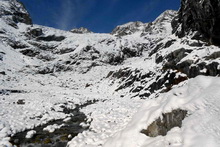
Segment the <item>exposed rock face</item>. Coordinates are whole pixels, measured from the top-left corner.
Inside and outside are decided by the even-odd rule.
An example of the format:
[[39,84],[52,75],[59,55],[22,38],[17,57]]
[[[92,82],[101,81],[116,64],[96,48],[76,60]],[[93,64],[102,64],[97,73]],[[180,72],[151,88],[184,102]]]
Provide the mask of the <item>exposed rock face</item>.
[[23,23],[28,24],[32,24],[32,21],[29,14],[28,13],[25,9],[22,3],[19,2],[15,0],[4,0],[0,1],[0,17],[4,19],[9,24],[16,27],[16,23],[20,22]]
[[65,37],[64,36],[60,36],[51,35],[47,36],[42,36],[37,38],[37,40],[48,41],[61,41],[65,39]]
[[147,130],[143,130],[140,132],[146,135],[151,137],[155,137],[160,135],[165,136],[169,130],[170,131],[172,128],[176,127],[180,127],[182,126],[182,122],[185,117],[186,117],[187,113],[187,111],[179,109],[175,110],[171,111],[173,112],[162,114],[163,117],[161,118],[163,119],[159,118],[158,119],[148,126]]
[[149,24],[145,24],[139,21],[135,22],[130,22],[126,24],[118,26],[110,33],[117,36],[123,36],[132,34],[138,31],[143,31],[146,25],[147,25]]
[[189,34],[194,31],[197,32],[192,36],[197,39],[201,39],[207,41],[211,44],[220,45],[220,27],[219,29],[220,23],[220,1],[218,0],[182,0],[181,3],[181,8],[180,8],[178,16],[173,20],[172,25],[174,29],[173,32],[174,32],[180,37],[182,37]]
[[93,32],[86,28],[82,27],[74,29],[73,29],[69,32],[80,34],[93,33]]

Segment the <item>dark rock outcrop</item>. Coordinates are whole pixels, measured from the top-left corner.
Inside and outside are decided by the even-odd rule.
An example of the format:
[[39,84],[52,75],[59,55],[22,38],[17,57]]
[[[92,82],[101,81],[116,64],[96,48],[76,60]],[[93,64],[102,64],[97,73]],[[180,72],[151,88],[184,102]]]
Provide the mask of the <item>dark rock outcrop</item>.
[[78,28],[77,28],[70,30],[70,32],[78,34],[82,34],[93,33],[93,32],[86,28],[82,27]]
[[33,37],[38,37],[42,35],[43,35],[43,30],[40,28],[34,28],[29,30],[28,29],[28,34]]
[[25,55],[30,57],[34,57],[40,53],[37,51],[36,51],[29,49],[25,49],[20,51],[23,55]]
[[173,112],[162,114],[162,118],[163,119],[159,118],[156,120],[151,124],[150,124],[146,130],[144,129],[140,132],[150,137],[156,137],[160,135],[165,136],[172,128],[176,127],[180,127],[182,126],[182,122],[186,116],[187,115],[187,111],[185,110],[178,109],[176,110],[171,111]]
[[41,36],[37,38],[37,40],[42,41],[62,41],[67,37],[61,36],[50,35],[48,36]]
[[132,22],[122,25],[116,27],[111,33],[112,35],[121,36],[129,35],[134,33],[138,31],[143,31],[143,26],[148,25],[146,24],[145,24],[139,21],[135,22]]
[[5,0],[0,2],[0,17],[4,19],[10,25],[14,27],[16,27],[16,25],[18,22],[28,24],[32,24],[32,22],[31,18],[29,14],[26,10],[23,4],[20,2],[16,0]]
[[181,7],[179,11],[179,13],[177,17],[173,19],[172,23],[173,29],[174,27],[173,33],[175,33],[180,37],[182,37],[186,35],[191,35],[190,32],[195,32],[192,37],[192,38],[209,42],[210,44],[219,45],[220,45],[220,27],[219,29],[220,23],[220,1],[218,0],[182,0],[181,3]]

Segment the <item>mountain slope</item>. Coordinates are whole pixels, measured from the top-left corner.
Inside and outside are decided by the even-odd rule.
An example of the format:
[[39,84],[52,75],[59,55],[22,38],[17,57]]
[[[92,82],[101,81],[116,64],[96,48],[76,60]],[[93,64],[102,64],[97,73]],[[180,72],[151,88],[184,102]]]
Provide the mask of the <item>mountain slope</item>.
[[191,26],[187,29],[182,30],[184,35],[178,36],[178,32],[183,24],[182,13],[189,12],[183,8],[189,3],[183,0],[181,8],[178,13],[171,10],[166,11],[151,23],[132,22],[115,28],[111,34],[85,33],[84,29],[79,30],[81,34],[69,32],[32,24],[29,15],[22,5],[16,1],[1,0],[0,31],[0,81],[1,85],[0,92],[0,141],[0,146],[10,146],[14,145],[27,146],[41,146],[45,145],[54,146],[84,147],[89,146],[112,146],[116,147],[129,146],[135,147],[148,146],[219,146],[219,130],[217,126],[219,122],[219,105],[218,94],[220,67],[220,47],[210,44],[203,38],[194,40],[191,35],[200,32]]

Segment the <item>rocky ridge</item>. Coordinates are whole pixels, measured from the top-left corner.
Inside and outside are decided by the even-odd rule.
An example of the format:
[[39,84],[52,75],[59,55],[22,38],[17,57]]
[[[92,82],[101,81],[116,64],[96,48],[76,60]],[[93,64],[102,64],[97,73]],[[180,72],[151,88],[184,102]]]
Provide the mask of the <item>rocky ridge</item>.
[[182,0],[180,9],[178,13],[178,16],[174,19],[172,23],[174,28],[174,32],[180,37],[182,37],[186,35],[190,35],[195,39],[199,40],[203,40],[211,44],[218,45],[219,45],[219,41],[220,31],[218,26],[220,25],[220,14],[219,16],[220,10],[220,2],[217,0],[209,1],[211,0],[197,0],[193,1],[187,0]]
[[79,34],[92,33],[93,33],[93,32],[86,28],[82,27],[78,28],[77,28],[70,30],[70,32]]

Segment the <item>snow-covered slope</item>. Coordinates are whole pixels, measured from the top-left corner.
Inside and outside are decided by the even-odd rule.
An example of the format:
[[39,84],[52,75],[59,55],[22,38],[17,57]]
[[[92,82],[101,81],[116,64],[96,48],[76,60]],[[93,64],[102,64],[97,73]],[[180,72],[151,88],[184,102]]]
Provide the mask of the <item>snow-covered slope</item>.
[[[125,147],[129,146],[136,147],[155,147],[168,146],[203,147],[218,147],[220,143],[219,140],[219,135],[220,129],[218,125],[220,122],[219,116],[220,104],[220,100],[219,98],[220,94],[219,89],[220,85],[220,79],[215,77],[198,76],[198,77],[189,80],[175,87],[169,92],[161,95],[155,99],[151,99],[145,102],[131,120],[123,131],[116,133],[113,138],[108,140],[104,147]],[[166,114],[179,109],[187,111],[187,117],[183,120],[181,128],[177,127],[172,128],[165,136],[150,137],[140,132],[148,127],[152,122],[159,118],[163,118]]]
[[[155,21],[147,23],[133,22],[120,26],[113,30],[112,34],[105,34],[91,33],[79,34],[38,25],[32,25],[30,17],[22,5],[15,0],[0,0],[1,7],[0,22],[0,117],[0,146],[10,146],[14,145],[27,146],[40,146],[47,145],[51,146],[88,147],[95,146],[120,147],[127,146],[132,147],[151,146],[185,146],[189,147],[202,146],[219,146],[219,130],[217,125],[219,121],[219,94],[218,90],[219,86],[220,62],[220,48],[199,40],[194,40],[186,36],[179,38],[172,33],[171,22],[178,12],[168,10],[161,14]],[[217,76],[215,77],[204,77],[206,76]]]

